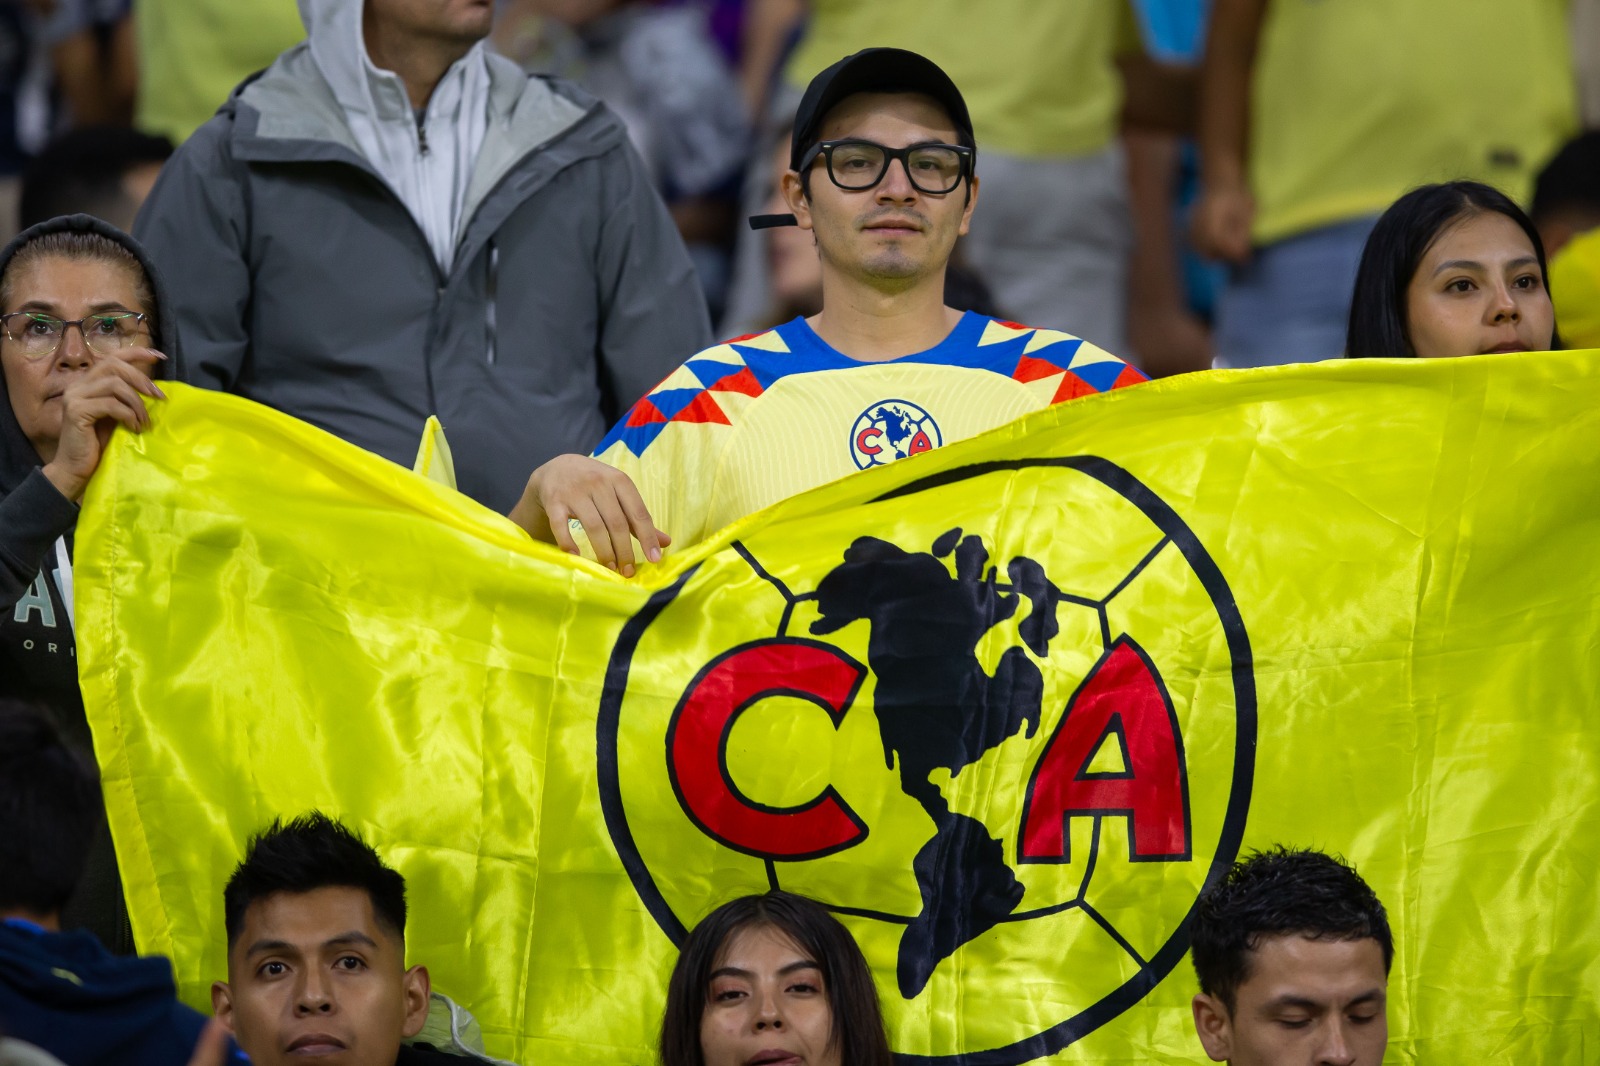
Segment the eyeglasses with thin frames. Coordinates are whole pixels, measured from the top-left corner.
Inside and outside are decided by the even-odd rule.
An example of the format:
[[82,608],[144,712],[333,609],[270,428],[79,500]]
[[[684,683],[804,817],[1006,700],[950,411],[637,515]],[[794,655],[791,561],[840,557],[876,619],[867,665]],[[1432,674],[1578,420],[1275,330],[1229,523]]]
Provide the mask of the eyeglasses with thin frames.
[[25,359],[32,361],[53,356],[60,348],[69,327],[78,327],[86,346],[98,355],[109,356],[127,348],[149,343],[148,315],[129,311],[113,311],[90,315],[78,320],[64,320],[41,312],[21,311],[0,315],[0,327],[6,337],[16,345]]

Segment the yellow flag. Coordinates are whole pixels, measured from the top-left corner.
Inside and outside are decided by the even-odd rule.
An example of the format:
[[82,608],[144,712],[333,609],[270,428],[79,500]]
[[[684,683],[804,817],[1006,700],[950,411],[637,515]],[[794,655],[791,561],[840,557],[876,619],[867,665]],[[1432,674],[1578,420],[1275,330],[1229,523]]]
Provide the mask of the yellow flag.
[[147,435],[118,434],[78,526],[80,666],[137,937],[143,950],[168,954],[191,1002],[226,971],[220,889],[247,836],[274,817],[321,807],[362,829],[409,881],[408,955],[479,1016],[491,1054],[529,1063],[649,1063],[676,944],[703,914],[730,897],[777,885],[821,899],[845,920],[873,964],[897,1052],[917,1064],[1195,1062],[1185,924],[1198,892],[1242,851],[1279,842],[1338,851],[1353,860],[1390,908],[1398,947],[1390,988],[1391,1062],[1592,1063],[1600,1025],[1600,354],[1581,352],[1423,362],[1347,362],[1195,376],[1084,398],[968,441],[837,482],[753,516],[630,580],[531,542],[511,524],[443,486],[248,401],[173,387]]

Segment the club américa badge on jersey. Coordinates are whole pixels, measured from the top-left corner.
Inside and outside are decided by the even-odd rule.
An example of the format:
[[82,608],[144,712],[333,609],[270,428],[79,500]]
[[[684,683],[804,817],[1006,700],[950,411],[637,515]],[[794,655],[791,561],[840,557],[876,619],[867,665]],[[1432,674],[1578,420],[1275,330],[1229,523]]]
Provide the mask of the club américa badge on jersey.
[[943,443],[942,432],[932,415],[921,406],[901,399],[886,399],[869,405],[856,419],[850,431],[849,446],[856,465],[863,470],[938,448]]

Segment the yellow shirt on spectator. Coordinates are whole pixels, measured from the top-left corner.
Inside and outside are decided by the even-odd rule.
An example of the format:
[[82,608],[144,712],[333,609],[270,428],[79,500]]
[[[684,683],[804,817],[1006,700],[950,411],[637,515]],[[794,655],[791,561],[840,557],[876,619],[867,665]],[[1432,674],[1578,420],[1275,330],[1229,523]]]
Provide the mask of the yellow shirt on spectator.
[[1549,262],[1549,287],[1555,309],[1557,329],[1568,348],[1600,348],[1600,228],[1579,235],[1568,242]]
[[1053,404],[1146,381],[1143,373],[1093,345],[1060,332],[1037,329],[966,312],[947,338],[930,350],[883,362],[858,362],[831,348],[802,317],[755,335],[730,340],[697,354],[636,403],[596,448],[593,456],[630,476],[657,526],[670,534],[678,551],[766,506],[860,470],[885,465],[992,429]]
[[306,37],[295,0],[137,0],[135,10],[140,76],[136,124],[146,132],[168,136],[174,143],[181,143],[201,124],[208,120],[242,80],[267,66],[282,52]]
[[1137,28],[1126,0],[872,0],[810,0],[810,18],[804,35],[785,71],[786,82],[801,91],[813,76],[845,56],[868,47],[886,46],[908,49],[932,59],[953,79],[967,103],[979,148],[1030,157],[1092,155],[1108,146],[1117,132],[1123,85],[1114,63],[1115,55],[1140,49]]
[[1408,188],[1424,183],[1465,178],[1484,181],[1525,202],[1534,174],[1577,127],[1576,96],[1566,0],[1270,0],[1259,41],[1251,94],[1250,182],[1258,205],[1253,238],[1263,245],[1302,231],[1379,213]]

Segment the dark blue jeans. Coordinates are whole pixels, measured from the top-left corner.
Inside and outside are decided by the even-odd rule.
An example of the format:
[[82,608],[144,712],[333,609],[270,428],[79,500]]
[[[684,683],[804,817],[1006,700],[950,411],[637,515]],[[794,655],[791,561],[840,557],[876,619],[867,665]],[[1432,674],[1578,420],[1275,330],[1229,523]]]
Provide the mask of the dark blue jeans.
[[1335,358],[1343,354],[1351,295],[1361,252],[1377,217],[1371,216],[1316,229],[1258,248],[1250,262],[1233,270],[1218,300],[1215,328],[1216,367],[1250,367]]

